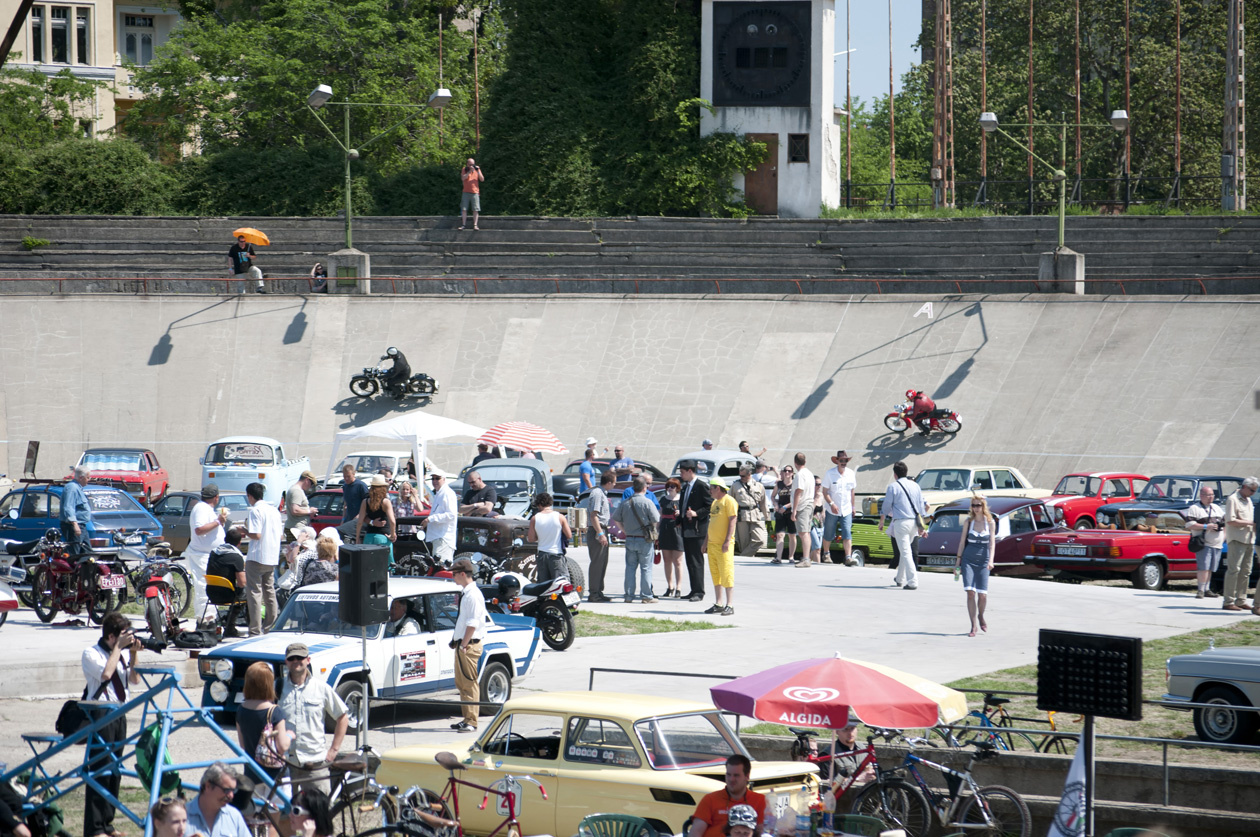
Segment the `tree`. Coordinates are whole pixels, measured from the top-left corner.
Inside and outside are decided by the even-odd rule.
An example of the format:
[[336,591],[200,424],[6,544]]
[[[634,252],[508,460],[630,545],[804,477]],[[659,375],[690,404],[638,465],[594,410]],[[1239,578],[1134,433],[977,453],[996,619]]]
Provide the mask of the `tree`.
[[50,77],[38,71],[3,68],[0,72],[0,133],[8,150],[27,151],[82,135],[84,129],[79,125],[77,114],[88,112],[101,83],[76,79],[68,68]]

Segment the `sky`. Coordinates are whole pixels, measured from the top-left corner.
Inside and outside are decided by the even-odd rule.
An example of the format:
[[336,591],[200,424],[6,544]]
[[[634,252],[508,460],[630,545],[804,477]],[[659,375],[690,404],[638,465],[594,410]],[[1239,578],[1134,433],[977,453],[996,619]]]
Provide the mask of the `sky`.
[[[852,96],[868,102],[888,91],[889,50],[888,15],[889,0],[835,0],[836,23],[835,51],[840,52],[846,48],[845,5],[849,2],[852,30],[849,44],[856,50],[851,54]],[[891,0],[894,82],[895,90],[901,90],[901,77],[919,58],[919,52],[913,45],[920,35],[922,0]],[[835,56],[835,104],[843,108],[845,97],[845,55]]]

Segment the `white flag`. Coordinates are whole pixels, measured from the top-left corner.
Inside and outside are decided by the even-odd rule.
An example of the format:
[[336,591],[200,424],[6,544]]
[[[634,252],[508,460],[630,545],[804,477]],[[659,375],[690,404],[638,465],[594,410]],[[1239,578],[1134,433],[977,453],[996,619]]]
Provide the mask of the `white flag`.
[[1078,743],[1077,751],[1072,762],[1065,784],[1063,793],[1048,833],[1048,837],[1082,837],[1085,833],[1085,799],[1086,777],[1084,754],[1085,748]]

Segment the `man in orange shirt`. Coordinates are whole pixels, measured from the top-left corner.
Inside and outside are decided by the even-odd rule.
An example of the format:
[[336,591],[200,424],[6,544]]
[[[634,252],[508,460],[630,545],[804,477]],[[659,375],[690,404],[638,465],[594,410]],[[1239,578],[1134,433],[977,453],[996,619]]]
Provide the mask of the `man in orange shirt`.
[[467,222],[467,211],[471,207],[473,214],[473,230],[479,230],[478,221],[480,208],[479,195],[479,185],[484,179],[483,173],[475,163],[474,158],[468,158],[466,166],[461,170],[461,178],[463,186],[463,192],[461,200],[461,224],[458,230],[464,230]]
[[737,805],[749,805],[756,811],[757,825],[753,833],[759,833],[764,820],[766,801],[764,795],[748,788],[752,764],[747,757],[739,753],[731,755],[726,761],[725,787],[704,796],[697,807],[687,837],[724,837],[730,809]]

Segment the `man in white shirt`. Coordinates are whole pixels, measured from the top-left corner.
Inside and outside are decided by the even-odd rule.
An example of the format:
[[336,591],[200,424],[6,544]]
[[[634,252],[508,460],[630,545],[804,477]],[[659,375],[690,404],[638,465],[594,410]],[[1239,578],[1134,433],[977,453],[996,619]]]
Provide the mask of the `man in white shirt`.
[[904,461],[897,461],[893,467],[895,479],[887,488],[881,511],[878,529],[883,534],[886,517],[892,520],[891,534],[897,545],[899,558],[894,585],[909,590],[917,590],[917,571],[913,551],[913,543],[916,533],[920,538],[927,533],[920,523],[920,514],[927,514],[928,508],[917,483],[907,478],[908,467]]
[[390,616],[385,629],[385,637],[392,637],[418,635],[420,631],[417,621],[408,614],[408,600],[399,598],[393,601],[390,606]]
[[792,491],[792,511],[797,533],[801,535],[802,559],[794,565],[800,568],[807,568],[811,566],[809,535],[812,524],[815,494],[815,477],[805,466],[807,457],[799,451],[794,458],[796,473]]
[[[122,704],[129,700],[130,687],[141,684],[135,665],[140,644],[133,634],[129,619],[114,610],[103,617],[101,627],[101,637],[98,642],[84,650],[81,657],[81,666],[86,680],[85,699]],[[113,822],[116,809],[95,790],[89,787],[85,793],[84,833],[89,837],[114,833]],[[99,730],[100,738],[107,743],[122,742],[127,738],[127,723],[124,715]],[[91,744],[94,757],[88,766],[95,771],[109,764],[109,750],[97,744]],[[121,774],[111,772],[97,775],[98,780],[116,797],[119,793]]]
[[[250,506],[246,526],[249,547],[246,563],[246,585],[250,636],[258,636],[270,630],[279,614],[275,588],[275,570],[278,565],[283,528],[283,522],[277,509],[265,500],[265,485],[255,482],[246,486],[247,501]],[[265,605],[265,618],[262,613]]]
[[824,553],[823,562],[828,562],[830,546],[838,534],[842,541],[846,566],[853,566],[855,562],[851,556],[852,544],[851,527],[855,504],[856,479],[854,473],[847,467],[850,459],[846,451],[840,450],[830,460],[836,464],[825,473],[822,485],[824,499],[827,505],[824,521]]
[[[335,759],[348,730],[349,718],[346,705],[326,681],[311,675],[309,647],[304,643],[294,641],[285,648],[285,660],[288,675],[278,702],[278,709],[293,737],[287,755],[289,761],[299,766],[290,768],[295,792],[310,788],[316,788],[327,794],[331,791],[327,764]],[[332,745],[328,747],[325,736],[325,717],[335,722]]]
[[433,471],[430,475],[431,483],[431,506],[425,529],[427,542],[436,558],[450,560],[454,555],[456,538],[459,502],[455,492],[447,484],[445,475]]
[[[456,653],[455,678],[461,701],[476,702],[480,700],[478,676],[478,665],[482,652],[482,642],[486,633],[487,613],[483,595],[473,580],[473,566],[468,558],[460,558],[453,563],[451,571],[453,580],[463,588],[460,598],[458,614],[453,633],[452,646]],[[451,726],[458,732],[476,732],[479,716],[479,706],[465,704],[462,708],[463,720]]]
[[1219,566],[1226,535],[1224,526],[1225,512],[1223,508],[1214,502],[1215,493],[1212,488],[1205,486],[1200,488],[1198,502],[1192,505],[1182,515],[1188,521],[1187,529],[1193,533],[1202,533],[1205,545],[1195,553],[1198,587],[1195,598],[1217,598],[1219,594],[1210,589],[1210,578]]
[[219,495],[217,484],[209,483],[201,488],[201,501],[195,504],[190,514],[190,540],[184,554],[193,578],[194,613],[199,622],[213,624],[215,620],[205,618],[208,601],[206,590],[206,573],[209,554],[224,541],[225,525],[229,512],[225,505],[216,512],[215,508]]

